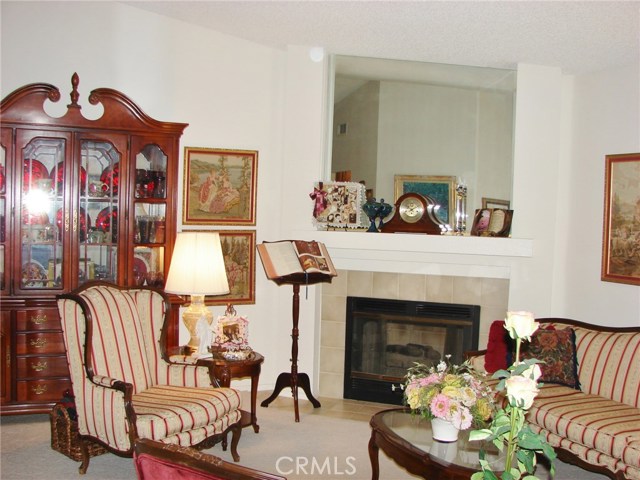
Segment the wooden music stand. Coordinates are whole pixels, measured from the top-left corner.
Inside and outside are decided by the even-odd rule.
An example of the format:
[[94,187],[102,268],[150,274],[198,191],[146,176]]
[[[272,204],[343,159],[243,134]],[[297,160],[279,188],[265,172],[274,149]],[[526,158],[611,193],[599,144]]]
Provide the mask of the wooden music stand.
[[294,400],[295,422],[299,422],[298,392],[298,388],[302,388],[307,397],[315,408],[319,408],[322,404],[311,394],[310,381],[308,375],[304,373],[299,373],[297,364],[298,354],[298,343],[299,331],[298,327],[300,298],[299,297],[300,285],[311,285],[323,282],[331,282],[333,277],[325,274],[317,273],[297,273],[272,279],[278,286],[289,284],[293,285],[293,302],[292,315],[293,319],[292,338],[291,371],[280,373],[277,379],[274,391],[270,396],[261,403],[261,407],[267,407],[274,400],[275,400],[283,389],[290,386]]

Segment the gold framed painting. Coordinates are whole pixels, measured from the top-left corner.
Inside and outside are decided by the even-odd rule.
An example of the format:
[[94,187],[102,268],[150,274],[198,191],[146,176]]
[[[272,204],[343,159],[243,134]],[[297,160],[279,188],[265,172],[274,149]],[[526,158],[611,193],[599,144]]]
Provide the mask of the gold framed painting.
[[455,221],[455,194],[456,176],[432,176],[410,175],[394,175],[395,201],[401,196],[406,193],[416,193],[429,197],[435,201],[440,207],[437,212],[438,219],[446,224],[450,224]]
[[253,150],[237,150],[193,147],[185,147],[184,154],[183,225],[241,225],[252,226],[256,224],[256,197],[258,152]]
[[[230,293],[224,295],[212,296],[205,296],[206,305],[255,304],[255,270],[256,234],[255,230],[205,230],[207,231],[219,233]],[[188,230],[192,231],[206,231],[204,230]]]
[[640,285],[640,184],[638,180],[640,176],[640,153],[608,155],[605,158],[605,187],[602,264],[601,277],[603,281]]

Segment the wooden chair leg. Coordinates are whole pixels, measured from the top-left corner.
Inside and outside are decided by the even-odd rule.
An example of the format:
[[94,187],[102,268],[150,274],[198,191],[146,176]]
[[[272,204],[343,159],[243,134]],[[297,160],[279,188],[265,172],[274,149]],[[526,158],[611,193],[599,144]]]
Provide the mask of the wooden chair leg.
[[237,422],[232,428],[231,451],[232,456],[235,462],[239,462],[240,458],[239,454],[237,452],[237,446],[239,442],[241,435],[242,431],[242,427],[241,422]]
[[80,437],[80,448],[82,456],[82,462],[79,468],[79,474],[84,475],[88,469],[90,458],[87,441]]

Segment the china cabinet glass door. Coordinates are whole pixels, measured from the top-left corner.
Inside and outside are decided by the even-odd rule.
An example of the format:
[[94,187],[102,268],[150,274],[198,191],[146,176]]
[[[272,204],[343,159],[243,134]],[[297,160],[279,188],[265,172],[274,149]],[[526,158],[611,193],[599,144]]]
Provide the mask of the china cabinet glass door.
[[6,249],[7,235],[7,223],[9,220],[7,209],[8,202],[7,201],[8,196],[7,177],[8,173],[7,166],[7,158],[9,157],[6,146],[11,144],[11,135],[9,130],[3,129],[0,147],[0,295],[5,292],[7,283],[5,276],[5,265],[8,265],[8,260],[6,257],[7,247]]
[[121,186],[120,177],[122,155],[113,143],[108,141],[80,140],[80,158],[79,227],[79,254],[76,260],[77,266],[78,284],[91,280],[101,280],[114,282],[118,281],[118,241],[126,241],[119,229],[120,206],[118,201]]
[[71,210],[65,202],[65,184],[56,181],[58,171],[67,160],[69,136],[65,135],[55,138],[38,136],[38,132],[30,131],[18,134],[18,145],[21,145],[21,188],[18,194],[21,207],[20,215],[16,218],[18,225],[18,241],[21,246],[19,259],[20,275],[17,288],[22,291],[30,291],[44,289],[61,289],[63,284],[63,272],[56,269],[56,265],[62,265],[66,259],[63,244],[64,232],[69,229]]
[[[167,211],[167,155],[157,143],[143,143],[135,157],[135,181],[133,229],[134,233],[133,276],[133,283],[139,286],[146,285],[160,287],[164,285],[165,250]],[[135,144],[139,143],[140,139],[136,139]]]

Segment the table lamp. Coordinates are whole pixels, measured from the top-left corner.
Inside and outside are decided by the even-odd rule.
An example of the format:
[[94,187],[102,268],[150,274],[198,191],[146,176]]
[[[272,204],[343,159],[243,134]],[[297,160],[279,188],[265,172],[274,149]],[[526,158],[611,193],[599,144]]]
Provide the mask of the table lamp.
[[213,315],[204,302],[205,295],[223,295],[229,293],[229,289],[219,234],[212,232],[181,232],[177,235],[165,288],[166,292],[181,295],[190,295],[190,305],[186,307],[182,315],[183,321],[190,334],[188,346],[193,352],[197,351],[200,345],[198,322],[203,318],[209,326],[213,319]]

